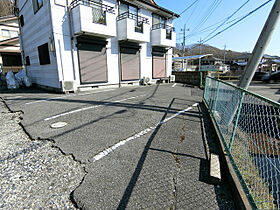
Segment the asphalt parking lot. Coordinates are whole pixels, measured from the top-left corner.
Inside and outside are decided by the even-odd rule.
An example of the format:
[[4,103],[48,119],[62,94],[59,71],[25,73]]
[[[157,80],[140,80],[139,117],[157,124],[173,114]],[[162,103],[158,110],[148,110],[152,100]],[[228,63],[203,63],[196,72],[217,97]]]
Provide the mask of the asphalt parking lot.
[[[229,189],[226,183],[219,185],[213,185],[207,181],[209,170],[209,155],[211,151],[217,153],[217,148],[204,135],[201,109],[199,104],[202,98],[202,91],[197,88],[187,87],[181,84],[161,84],[157,85],[134,87],[98,89],[92,91],[66,95],[28,89],[20,92],[1,94],[9,108],[13,111],[21,110],[23,114],[21,123],[28,134],[32,139],[49,139],[65,154],[72,154],[75,160],[84,165],[86,175],[71,196],[78,207],[88,209],[173,209],[222,208],[226,209],[233,208],[233,204]],[[66,122],[66,126],[59,128],[52,128],[53,123]]]
[[276,101],[276,102],[280,102],[280,85],[279,83],[271,84],[264,83],[260,82],[254,82],[249,86],[248,90],[253,92],[270,99]]

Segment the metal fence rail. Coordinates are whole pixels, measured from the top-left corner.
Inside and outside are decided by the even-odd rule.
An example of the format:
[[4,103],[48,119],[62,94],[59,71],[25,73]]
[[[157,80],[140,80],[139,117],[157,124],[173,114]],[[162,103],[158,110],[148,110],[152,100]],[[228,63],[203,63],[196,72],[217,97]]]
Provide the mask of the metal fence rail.
[[208,77],[206,76],[204,94],[204,99],[214,120],[220,136],[222,140],[237,176],[253,208],[264,209],[280,209],[280,159],[279,155],[280,151],[280,104],[248,91],[244,90],[225,82]]

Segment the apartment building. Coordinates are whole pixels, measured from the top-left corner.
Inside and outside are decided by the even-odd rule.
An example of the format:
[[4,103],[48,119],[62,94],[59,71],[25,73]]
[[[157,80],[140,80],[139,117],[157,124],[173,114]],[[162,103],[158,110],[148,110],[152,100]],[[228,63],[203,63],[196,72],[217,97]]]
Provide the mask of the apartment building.
[[173,20],[180,16],[175,13],[159,6],[152,0],[75,0],[71,1],[65,0],[16,0],[17,12],[20,22],[22,53],[27,71],[33,83],[43,86],[50,87],[63,92],[75,90],[86,87],[97,87],[107,85],[121,86],[127,84],[138,84],[143,77],[150,78],[152,83],[161,78],[165,78],[172,74],[172,49],[176,44],[176,35],[173,25]]

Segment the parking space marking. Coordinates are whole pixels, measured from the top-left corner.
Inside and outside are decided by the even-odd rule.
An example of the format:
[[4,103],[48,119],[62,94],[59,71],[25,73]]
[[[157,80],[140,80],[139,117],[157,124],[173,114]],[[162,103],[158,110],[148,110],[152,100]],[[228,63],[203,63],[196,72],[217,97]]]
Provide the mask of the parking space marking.
[[114,89],[108,89],[106,90],[99,91],[93,92],[89,92],[82,94],[67,95],[55,97],[54,98],[44,99],[39,100],[25,103],[25,105],[28,105],[38,103],[49,101],[58,99],[63,98],[71,97],[76,96],[83,96],[92,94],[105,92],[113,90],[116,90]]
[[6,100],[11,100],[23,97],[24,96],[12,96],[14,97],[9,97],[3,98]]
[[176,117],[190,110],[192,110],[192,107],[195,107],[199,104],[197,103],[196,103],[192,105],[193,106],[180,111],[168,118],[165,118],[167,119],[161,121],[154,126],[152,126],[143,130],[140,132],[126,139],[121,141],[110,147],[104,150],[93,157],[93,161],[91,162],[95,162],[101,159],[106,156],[110,153],[117,149],[119,147],[124,145],[128,142],[136,139],[139,138],[144,135],[155,129],[159,126]]
[[48,121],[52,119],[58,118],[63,116],[75,113],[88,110],[91,109],[97,108],[105,105],[109,105],[114,103],[118,103],[124,101],[134,99],[136,98],[145,96],[145,94],[143,95],[135,96],[128,98],[126,98],[124,99],[111,102],[107,102],[101,105],[97,105],[88,107],[82,108],[67,112],[60,114],[50,117],[44,119],[44,121]]
[[175,82],[172,86],[172,88],[176,86],[177,84]]

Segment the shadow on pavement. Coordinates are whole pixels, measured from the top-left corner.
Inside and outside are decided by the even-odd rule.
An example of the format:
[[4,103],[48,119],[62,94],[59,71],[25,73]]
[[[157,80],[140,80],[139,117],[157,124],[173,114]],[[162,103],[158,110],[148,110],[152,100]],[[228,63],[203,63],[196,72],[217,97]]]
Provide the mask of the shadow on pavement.
[[[126,189],[118,206],[117,209],[124,209],[126,208],[130,198],[133,190],[135,186],[140,174],[142,169],[149,150],[152,142],[159,130],[162,125],[163,124],[159,124],[154,131],[150,137],[146,145],[138,162],[134,172]],[[173,98],[166,111],[161,120],[162,121],[165,119],[175,99]]]

